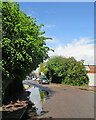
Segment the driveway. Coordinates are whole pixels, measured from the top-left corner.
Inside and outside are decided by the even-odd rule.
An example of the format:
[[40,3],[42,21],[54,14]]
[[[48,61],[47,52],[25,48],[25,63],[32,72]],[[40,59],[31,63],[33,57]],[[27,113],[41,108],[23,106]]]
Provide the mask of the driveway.
[[[43,108],[42,108],[43,110],[39,116],[37,117],[40,118],[51,118],[49,117],[54,118],[94,118],[94,93],[89,91],[77,89],[77,88],[72,87],[65,85],[54,85],[56,84],[48,85],[39,85],[38,82],[31,82],[30,80],[30,84],[31,83],[42,88],[43,87],[45,89],[49,90],[51,94],[50,98],[46,100],[43,104]],[[55,91],[53,92],[50,91]]]

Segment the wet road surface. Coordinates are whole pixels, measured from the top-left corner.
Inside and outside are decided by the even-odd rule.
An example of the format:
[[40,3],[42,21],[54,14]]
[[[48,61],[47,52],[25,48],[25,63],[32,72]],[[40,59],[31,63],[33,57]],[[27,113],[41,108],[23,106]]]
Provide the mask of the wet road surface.
[[50,95],[51,95],[50,98],[43,103],[43,106],[41,114],[38,118],[51,118],[49,117],[54,118],[94,118],[94,93],[84,90],[77,89],[75,88],[71,88],[70,86],[62,85],[63,86],[55,85],[39,85],[37,81],[36,82],[34,81],[28,81],[27,84],[32,85],[33,85],[40,88],[40,89],[49,91]]

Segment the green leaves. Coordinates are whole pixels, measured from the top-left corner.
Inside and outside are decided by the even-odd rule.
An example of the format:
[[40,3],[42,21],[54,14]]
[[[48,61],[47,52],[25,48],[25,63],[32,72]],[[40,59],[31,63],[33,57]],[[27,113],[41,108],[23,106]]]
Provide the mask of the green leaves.
[[43,45],[46,45],[45,41],[50,38],[43,37],[45,36],[39,36],[42,35],[46,32],[45,31],[41,32],[40,30],[43,25],[44,24],[38,25],[36,25],[36,19],[34,18],[32,18],[26,15],[23,11],[19,10],[19,4],[16,2],[2,2],[2,57],[3,79],[9,81],[10,79],[14,81],[18,79],[18,81],[24,80],[27,74],[28,75],[33,69],[34,71],[43,60],[48,58],[48,54],[47,54],[50,49]]
[[50,80],[52,77],[52,82],[60,83],[64,84],[79,85],[88,84],[89,80],[87,75],[86,74],[86,70],[84,64],[83,66],[83,61],[78,61],[73,58],[74,57],[65,58],[60,56],[56,56],[54,57],[49,59],[49,61],[47,63],[46,68],[47,66],[47,70],[46,74],[48,78],[49,76]]

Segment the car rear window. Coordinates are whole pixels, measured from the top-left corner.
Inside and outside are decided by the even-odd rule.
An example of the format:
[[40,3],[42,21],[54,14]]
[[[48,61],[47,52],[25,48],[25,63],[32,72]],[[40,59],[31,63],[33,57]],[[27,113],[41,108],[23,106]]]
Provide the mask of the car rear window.
[[46,78],[42,78],[42,80],[48,80]]

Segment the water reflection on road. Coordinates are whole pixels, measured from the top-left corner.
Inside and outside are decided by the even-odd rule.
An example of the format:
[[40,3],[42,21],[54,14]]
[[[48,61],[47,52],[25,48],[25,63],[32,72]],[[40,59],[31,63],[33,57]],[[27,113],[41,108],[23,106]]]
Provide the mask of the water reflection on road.
[[48,95],[48,92],[44,90],[40,90],[38,87],[32,86],[27,90],[30,92],[29,100],[33,103],[34,103],[36,108],[37,108],[37,112],[36,110],[37,114],[41,114],[40,113],[42,110],[42,106],[43,102],[47,99]]
[[37,108],[37,114],[41,114],[40,113],[42,110],[42,104],[40,95],[39,90],[39,88],[32,86],[34,87],[32,87],[27,90],[31,92],[29,100],[34,103],[36,108]]
[[36,81],[34,81],[28,80],[30,81],[26,80],[28,81],[23,81],[23,84],[26,84],[30,86],[33,86],[38,87],[41,91],[45,90],[43,91],[48,91],[48,92],[50,95],[54,92],[52,91],[47,87],[43,86],[42,86],[36,83]]

